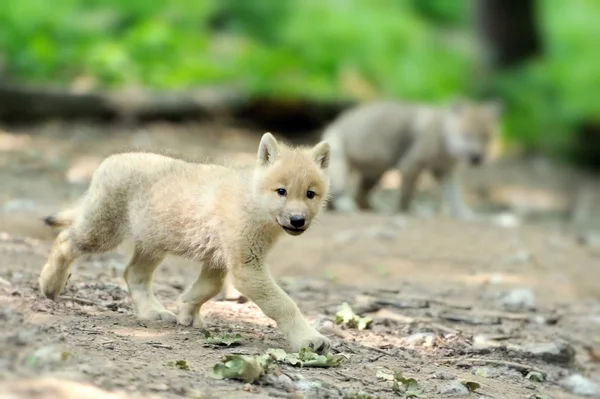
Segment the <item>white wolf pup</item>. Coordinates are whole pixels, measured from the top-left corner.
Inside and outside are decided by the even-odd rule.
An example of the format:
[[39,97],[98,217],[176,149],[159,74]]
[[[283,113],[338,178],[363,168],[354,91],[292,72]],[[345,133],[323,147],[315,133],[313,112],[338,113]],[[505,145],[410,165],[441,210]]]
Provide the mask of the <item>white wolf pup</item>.
[[[296,236],[305,232],[325,205],[328,195],[329,144],[322,142],[311,148],[287,146],[279,142],[269,133],[264,133],[259,144],[257,161],[254,168],[237,168],[211,164],[197,164],[152,153],[124,153],[107,157],[94,173],[89,189],[78,205],[73,208],[46,218],[47,225],[68,227],[59,233],[39,278],[40,289],[47,298],[55,299],[66,284],[71,263],[83,254],[109,251],[119,245],[127,235],[135,242],[135,251],[123,274],[139,319],[176,321],[181,325],[203,327],[199,309],[207,301],[218,294],[228,273],[241,293],[257,304],[266,315],[275,321],[290,343],[293,351],[308,346],[319,352],[328,351],[330,341],[308,324],[297,306],[274,281],[264,263],[265,256],[283,232]],[[181,294],[178,316],[168,310],[156,299],[151,286],[154,271],[168,253],[199,261],[202,265],[197,280]]]
[[335,210],[347,212],[370,208],[369,194],[387,170],[396,167],[400,170],[402,177],[398,207],[400,211],[407,211],[414,195],[419,175],[428,169],[442,185],[443,197],[452,215],[458,218],[468,218],[475,216],[463,201],[454,167],[463,158],[475,167],[484,161],[490,141],[497,132],[500,105],[495,102],[477,104],[461,99],[448,106],[438,107],[389,101],[379,101],[357,106],[344,112],[324,130],[323,139],[329,142],[331,149],[330,175],[332,200],[329,205]]

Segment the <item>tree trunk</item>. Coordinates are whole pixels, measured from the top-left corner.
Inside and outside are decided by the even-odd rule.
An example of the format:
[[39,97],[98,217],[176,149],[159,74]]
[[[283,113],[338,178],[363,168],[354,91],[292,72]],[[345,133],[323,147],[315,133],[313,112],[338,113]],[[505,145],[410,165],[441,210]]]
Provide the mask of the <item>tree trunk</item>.
[[537,0],[475,0],[475,27],[482,43],[486,49],[489,65],[493,69],[499,70],[512,67],[543,52],[542,45],[537,23],[536,16]]

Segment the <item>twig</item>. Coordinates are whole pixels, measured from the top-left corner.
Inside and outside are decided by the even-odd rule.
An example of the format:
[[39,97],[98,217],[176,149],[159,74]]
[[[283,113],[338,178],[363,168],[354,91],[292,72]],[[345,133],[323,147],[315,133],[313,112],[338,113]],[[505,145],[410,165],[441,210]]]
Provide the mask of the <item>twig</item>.
[[173,349],[173,346],[168,345],[157,342],[156,342],[151,341],[146,343],[150,345],[153,347],[158,348],[169,349]]
[[62,295],[57,297],[62,300],[69,300],[76,303],[84,305],[91,305],[101,307],[107,307],[97,302],[90,300],[84,298],[71,296]]
[[372,358],[368,358],[369,362],[374,362],[380,359],[384,356],[384,354],[380,354],[375,356]]
[[400,309],[417,309],[428,308],[429,304],[428,300],[406,300],[400,299],[398,300],[382,298],[376,298],[373,302],[377,305],[383,306],[387,306]]
[[394,355],[382,349],[365,345],[363,346],[366,348],[372,350],[385,355],[392,357],[394,357]]
[[416,318],[404,315],[384,309],[381,310],[371,315],[374,319],[378,318],[387,319],[407,324],[418,323],[425,323],[430,325],[431,327],[447,333],[454,334],[458,334],[460,330],[440,324],[435,322],[430,318]]
[[452,358],[448,359],[442,359],[437,362],[442,363],[450,363],[470,365],[472,366],[479,365],[490,365],[492,366],[497,365],[509,367],[521,372],[526,373],[524,372],[534,371],[546,374],[546,373],[532,366],[514,362],[490,359],[467,359]]
[[351,376],[342,372],[343,371],[338,370],[334,370],[334,372],[347,380],[353,380],[358,381],[365,385],[370,385],[366,381],[360,378]]

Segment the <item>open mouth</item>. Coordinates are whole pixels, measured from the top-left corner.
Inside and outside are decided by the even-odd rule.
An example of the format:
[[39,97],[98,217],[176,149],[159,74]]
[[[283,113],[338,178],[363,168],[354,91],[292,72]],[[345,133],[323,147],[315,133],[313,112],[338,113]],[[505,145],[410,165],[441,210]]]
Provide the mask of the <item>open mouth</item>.
[[291,227],[281,226],[288,234],[296,236],[302,234],[305,230],[306,229],[295,228]]

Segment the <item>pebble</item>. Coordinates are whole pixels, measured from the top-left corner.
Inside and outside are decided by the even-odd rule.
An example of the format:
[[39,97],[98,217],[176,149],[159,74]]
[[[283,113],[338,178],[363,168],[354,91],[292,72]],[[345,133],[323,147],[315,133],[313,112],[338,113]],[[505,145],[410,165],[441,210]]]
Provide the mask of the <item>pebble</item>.
[[431,333],[420,332],[422,333],[416,333],[409,336],[403,339],[403,344],[410,346],[420,346],[429,347],[433,346],[435,341],[436,335]]
[[520,352],[525,356],[542,360],[548,363],[567,366],[573,364],[575,357],[575,351],[572,346],[565,342],[551,342],[547,343],[527,343],[520,346],[518,350]]
[[169,388],[167,384],[161,383],[157,383],[155,384],[149,384],[145,387],[147,388],[154,391],[167,391]]
[[266,382],[271,385],[278,389],[282,389],[288,392],[294,392],[294,384],[292,380],[288,375],[282,374],[278,376],[271,374],[267,374],[266,378]]
[[349,230],[347,231],[340,232],[335,234],[333,238],[335,242],[341,244],[345,244],[349,243],[358,239],[360,234],[356,231]]
[[439,389],[439,393],[444,396],[450,396],[448,397],[458,396],[469,395],[470,393],[469,389],[459,381],[453,381],[444,385]]
[[590,380],[590,379],[579,374],[574,374],[559,380],[559,385],[568,391],[580,396],[596,398],[600,398],[600,385],[594,381]]
[[432,376],[432,378],[436,379],[445,380],[452,380],[456,378],[456,376],[448,372],[442,371],[436,371]]
[[521,219],[517,216],[515,214],[506,212],[495,216],[492,220],[493,224],[499,227],[506,228],[514,228],[518,227],[521,223]]
[[501,302],[503,306],[507,309],[514,310],[535,310],[535,294],[531,289],[527,288],[516,288],[508,292],[501,298]]
[[371,237],[383,240],[393,240],[396,238],[397,234],[393,229],[384,228],[375,226],[370,228],[369,228],[366,233]]

